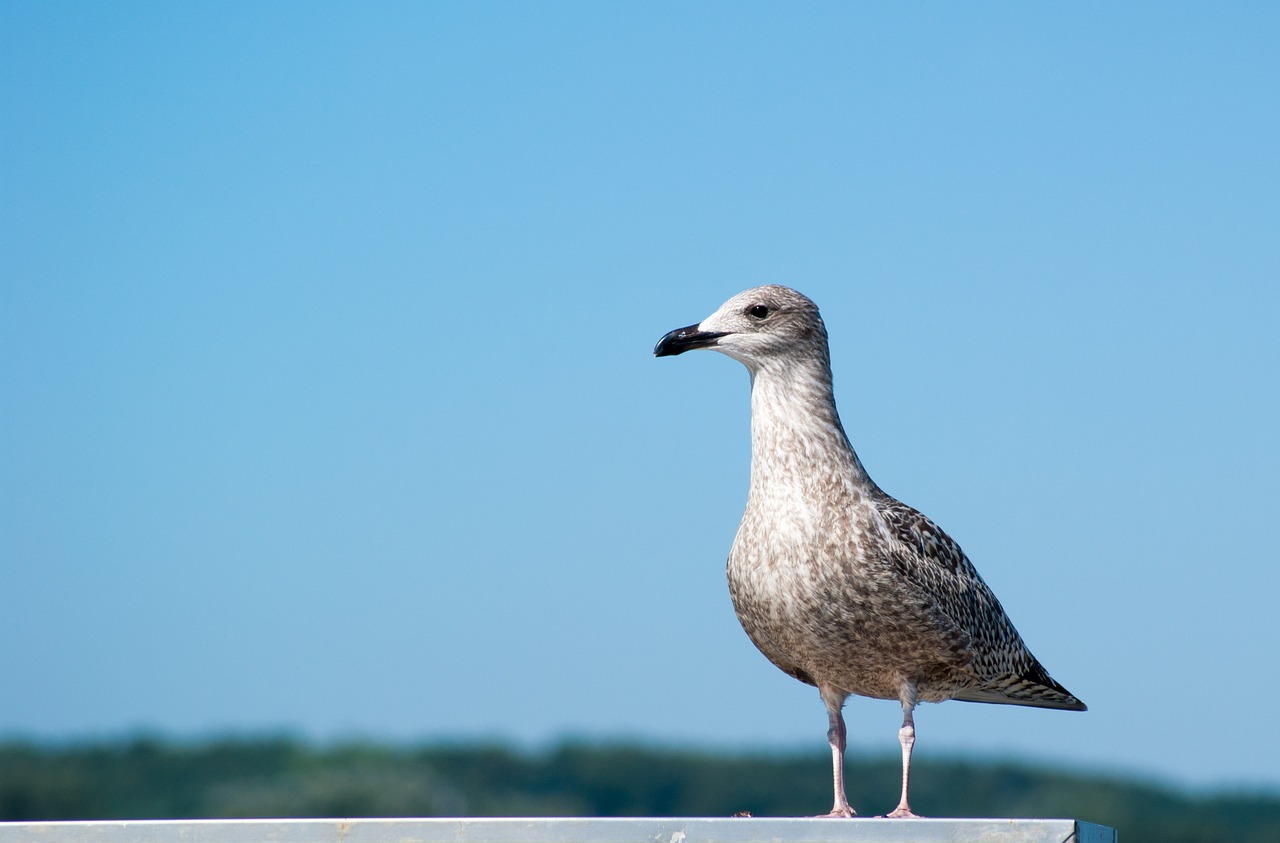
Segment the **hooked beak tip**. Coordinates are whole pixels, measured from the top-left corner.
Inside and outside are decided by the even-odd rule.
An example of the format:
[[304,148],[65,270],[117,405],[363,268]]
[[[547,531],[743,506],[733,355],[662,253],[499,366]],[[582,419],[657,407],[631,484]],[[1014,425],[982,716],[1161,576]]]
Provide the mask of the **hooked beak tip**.
[[655,346],[653,353],[655,357],[674,356],[692,350],[714,346],[719,338],[725,336],[727,332],[704,331],[700,330],[698,325],[693,325],[671,331],[662,337]]

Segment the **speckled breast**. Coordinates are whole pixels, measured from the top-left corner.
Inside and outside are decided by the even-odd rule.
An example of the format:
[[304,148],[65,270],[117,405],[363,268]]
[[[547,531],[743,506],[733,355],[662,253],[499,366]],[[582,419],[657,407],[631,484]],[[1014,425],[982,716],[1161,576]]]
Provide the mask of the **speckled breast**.
[[926,607],[916,605],[888,573],[847,547],[825,554],[800,555],[763,535],[745,539],[740,531],[727,565],[730,592],[739,621],[756,647],[780,669],[803,682],[863,696],[896,700],[905,677],[918,683],[922,699],[945,699],[972,682],[952,643],[943,641],[921,618]]

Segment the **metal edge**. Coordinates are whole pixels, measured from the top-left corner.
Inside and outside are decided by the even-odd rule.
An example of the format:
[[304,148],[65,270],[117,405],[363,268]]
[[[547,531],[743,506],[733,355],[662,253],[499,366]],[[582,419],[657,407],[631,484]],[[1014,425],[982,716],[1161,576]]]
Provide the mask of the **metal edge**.
[[955,843],[968,840],[994,843],[1116,843],[1116,832],[1108,827],[1065,819],[923,819],[693,818],[435,818],[167,820],[0,823],[0,843],[207,843],[493,843],[758,843]]

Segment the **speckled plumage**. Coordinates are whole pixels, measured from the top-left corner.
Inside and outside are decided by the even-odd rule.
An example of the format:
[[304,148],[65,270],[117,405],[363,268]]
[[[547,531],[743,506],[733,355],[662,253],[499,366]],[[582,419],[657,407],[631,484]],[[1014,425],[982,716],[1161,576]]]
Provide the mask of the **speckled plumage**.
[[787,674],[818,688],[828,710],[835,785],[834,816],[853,815],[843,790],[844,721],[840,710],[849,694],[899,700],[904,710],[902,799],[890,816],[913,816],[906,797],[909,764],[914,738],[913,710],[918,701],[962,700],[1084,710],[1084,705],[1051,678],[1027,648],[995,597],[958,545],[926,516],[884,493],[869,477],[845,435],[834,404],[826,329],[814,303],[790,288],[770,284],[739,293],[701,323],[667,333],[654,350],[659,357],[703,347],[720,351],[746,364],[752,379],[752,466],[748,503],[728,559],[727,572],[734,607],[747,634],[766,657]]

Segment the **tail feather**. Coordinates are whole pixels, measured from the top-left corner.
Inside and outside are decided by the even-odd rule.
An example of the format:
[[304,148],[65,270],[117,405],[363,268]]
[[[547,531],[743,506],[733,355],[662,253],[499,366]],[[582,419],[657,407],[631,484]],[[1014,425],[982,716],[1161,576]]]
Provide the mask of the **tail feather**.
[[1030,706],[1065,710],[1086,711],[1087,706],[1046,674],[1037,680],[1012,674],[1004,674],[958,694],[953,698],[962,701]]

